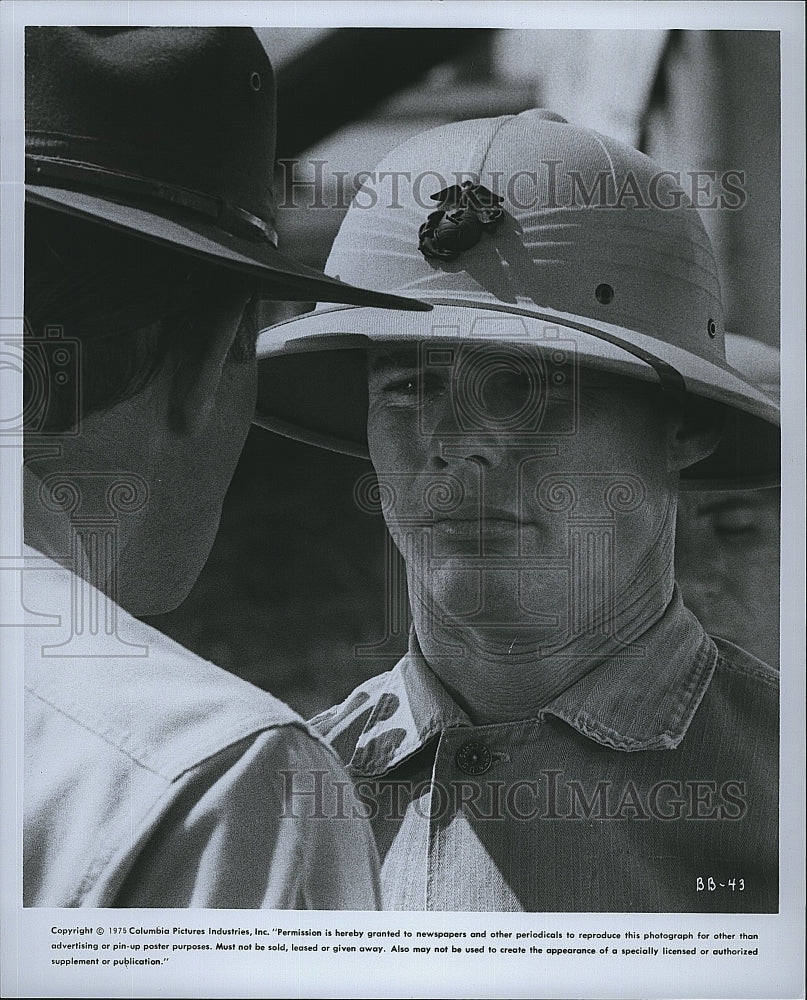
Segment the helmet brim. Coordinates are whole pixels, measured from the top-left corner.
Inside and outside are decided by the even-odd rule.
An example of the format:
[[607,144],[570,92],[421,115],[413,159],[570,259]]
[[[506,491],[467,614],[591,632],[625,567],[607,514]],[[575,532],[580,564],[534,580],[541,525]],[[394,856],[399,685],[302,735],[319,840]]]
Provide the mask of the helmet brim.
[[463,303],[430,301],[434,310],[427,315],[359,308],[322,308],[269,328],[258,337],[259,393],[255,422],[262,427],[318,447],[366,458],[366,349],[374,344],[434,341],[482,341],[564,349],[570,347],[579,366],[679,388],[689,397],[711,400],[722,408],[726,425],[721,443],[712,455],[682,472],[682,488],[704,490],[768,488],[778,484],[780,472],[779,404],[728,364],[716,364],[680,348],[638,332],[604,324],[592,328],[591,321],[551,311],[503,311]]

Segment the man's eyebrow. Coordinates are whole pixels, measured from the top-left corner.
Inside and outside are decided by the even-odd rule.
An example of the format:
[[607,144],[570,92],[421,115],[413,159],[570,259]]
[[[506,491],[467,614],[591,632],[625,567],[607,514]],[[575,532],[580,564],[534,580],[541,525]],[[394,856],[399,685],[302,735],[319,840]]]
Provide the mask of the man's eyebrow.
[[704,514],[721,513],[730,510],[754,510],[756,505],[747,497],[743,496],[735,497],[731,497],[719,498],[697,505],[697,514]]
[[373,372],[402,368],[409,368],[418,364],[418,352],[415,348],[408,349],[394,349],[387,351],[370,352],[368,360],[368,371]]

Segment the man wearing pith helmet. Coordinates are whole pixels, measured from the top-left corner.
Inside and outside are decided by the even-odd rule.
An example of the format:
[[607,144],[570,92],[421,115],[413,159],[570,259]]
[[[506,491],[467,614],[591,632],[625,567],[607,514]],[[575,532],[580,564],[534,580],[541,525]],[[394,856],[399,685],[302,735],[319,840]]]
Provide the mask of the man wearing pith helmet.
[[324,792],[346,779],[335,753],[297,715],[276,699],[185,650],[134,617],[168,611],[185,599],[210,552],[226,490],[255,409],[256,297],[417,307],[327,278],[281,256],[271,220],[275,117],[273,71],[255,33],[247,29],[29,28],[26,34],[26,135],[25,360],[26,365],[24,618],[26,683],[24,841],[24,904],[31,906],[165,906],[371,908],[377,904],[376,851],[366,820],[320,823],[310,807],[286,810],[283,775],[298,770],[319,775]]
[[682,602],[672,571],[678,489],[770,486],[778,471],[778,406],[725,363],[723,311],[711,245],[697,213],[671,175],[626,146],[539,109],[514,116],[457,123],[417,136],[391,153],[378,168],[402,177],[400,205],[350,208],[333,248],[327,270],[382,290],[413,294],[434,306],[428,316],[326,306],[259,337],[259,421],[303,440],[370,458],[376,474],[356,484],[357,502],[379,509],[405,561],[412,618],[408,653],[393,669],[362,684],[342,703],[312,720],[340,754],[356,782],[357,802],[370,813],[381,857],[384,904],[393,909],[577,911],[775,911],[777,907],[777,673],[742,650],[707,634]]

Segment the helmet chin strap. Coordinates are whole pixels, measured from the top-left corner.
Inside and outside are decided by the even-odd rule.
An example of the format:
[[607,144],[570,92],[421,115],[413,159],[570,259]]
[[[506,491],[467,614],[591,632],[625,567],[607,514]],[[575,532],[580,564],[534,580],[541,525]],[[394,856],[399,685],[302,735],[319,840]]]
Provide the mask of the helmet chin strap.
[[[687,395],[685,379],[676,368],[625,338],[585,324],[576,319],[564,316],[561,320],[556,316],[538,311],[500,303],[493,305],[471,300],[430,298],[426,300],[430,305],[467,306],[477,310],[487,310],[493,313],[506,313],[563,325],[609,343],[645,363],[656,375],[659,385],[670,400],[682,403]],[[262,428],[312,446],[353,457],[369,460],[369,452],[366,446],[358,442],[340,438],[257,410],[253,418],[253,423]],[[366,347],[368,342],[364,337],[356,336],[356,347]]]
[[655,373],[663,390],[674,398],[681,399],[686,395],[686,383],[680,372],[668,363],[656,357],[625,338],[583,323],[573,317],[563,316],[563,318],[536,310],[500,303],[493,305],[478,301],[453,298],[442,299],[429,297],[427,301],[432,305],[467,306],[477,310],[488,310],[492,312],[503,312],[563,325],[612,344],[647,364]]

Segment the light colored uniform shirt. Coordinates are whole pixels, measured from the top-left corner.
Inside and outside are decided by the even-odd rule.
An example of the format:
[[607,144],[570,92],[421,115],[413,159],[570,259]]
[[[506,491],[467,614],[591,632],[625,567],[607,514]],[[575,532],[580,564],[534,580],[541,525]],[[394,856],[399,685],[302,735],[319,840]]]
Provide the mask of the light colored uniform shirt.
[[[112,605],[117,631],[113,641],[103,631],[76,637],[77,599],[103,602],[105,598],[71,573],[26,547],[32,570],[26,574],[25,602],[29,612],[55,616],[25,630],[24,904],[28,906],[181,907],[372,909],[378,906],[377,855],[367,820],[348,817],[338,822],[325,815],[314,795],[297,795],[294,783],[301,776],[324,795],[346,777],[334,753],[292,710],[266,693],[203,660]],[[126,642],[147,655],[120,656]],[[84,656],[63,655],[71,649],[83,648]]]
[[385,909],[443,910],[775,912],[778,908],[778,673],[730,643],[709,638],[682,603],[677,588],[665,613],[641,638],[642,656],[612,656],[598,664],[531,719],[475,727],[449,696],[412,640],[409,652],[394,669],[359,686],[345,702],[311,720],[337,750],[354,778],[356,809],[370,815],[382,860],[382,887]]

